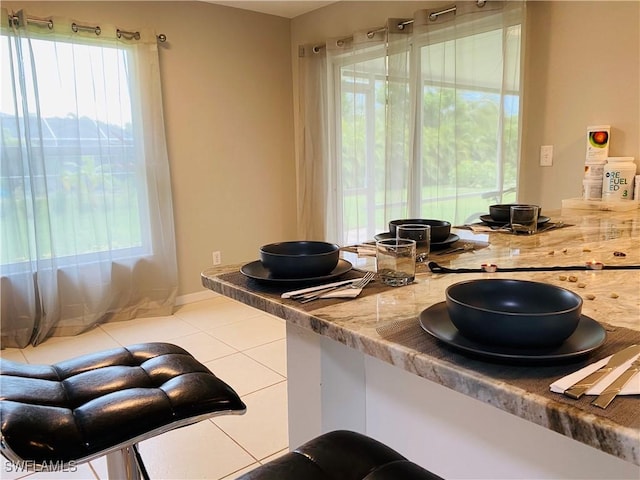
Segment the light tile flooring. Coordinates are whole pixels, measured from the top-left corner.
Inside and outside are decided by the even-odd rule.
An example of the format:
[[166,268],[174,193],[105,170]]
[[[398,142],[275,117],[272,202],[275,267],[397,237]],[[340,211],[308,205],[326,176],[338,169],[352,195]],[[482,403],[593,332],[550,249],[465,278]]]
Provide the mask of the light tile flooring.
[[[288,451],[285,324],[283,320],[221,296],[216,297],[180,306],[172,316],[136,319],[124,322],[105,324],[87,333],[73,337],[53,337],[36,347],[2,350],[0,355],[9,359],[31,363],[51,363],[99,350],[143,342],[158,341],[174,343],[186,349],[238,392],[247,406],[247,413],[243,415],[224,415],[173,431],[140,443],[139,448],[151,479],[219,479],[230,480]],[[1,457],[0,479],[27,478],[31,480],[107,479],[106,459],[102,458],[78,466],[75,472],[18,473]]]

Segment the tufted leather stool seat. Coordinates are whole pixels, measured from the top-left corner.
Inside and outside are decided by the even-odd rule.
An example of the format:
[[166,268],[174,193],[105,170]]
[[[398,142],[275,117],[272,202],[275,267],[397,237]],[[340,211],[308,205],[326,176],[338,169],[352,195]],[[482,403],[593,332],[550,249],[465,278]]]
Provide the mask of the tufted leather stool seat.
[[106,454],[110,478],[138,478],[146,473],[136,448],[138,442],[177,428],[198,422],[215,415],[245,413],[246,407],[234,390],[182,348],[168,343],[145,343],[81,356],[51,365],[31,365],[0,359],[0,452],[13,463],[29,462],[44,470],[50,465],[81,463]]
[[441,478],[407,459],[394,450],[380,442],[359,433],[343,430],[339,430],[320,435],[292,451],[241,476],[236,480],[410,480],[441,480]]

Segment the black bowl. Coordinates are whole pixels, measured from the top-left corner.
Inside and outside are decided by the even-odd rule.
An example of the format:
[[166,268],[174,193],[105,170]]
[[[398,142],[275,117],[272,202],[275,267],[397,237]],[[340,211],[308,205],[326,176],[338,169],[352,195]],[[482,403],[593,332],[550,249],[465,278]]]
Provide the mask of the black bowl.
[[397,219],[389,222],[389,230],[394,238],[396,235],[396,226],[401,225],[410,224],[427,225],[431,225],[431,242],[443,242],[447,240],[450,234],[451,227],[451,223],[447,221],[430,219]]
[[339,259],[340,247],[335,244],[318,241],[289,241],[265,245],[260,248],[260,259],[265,268],[269,270],[275,278],[312,278],[326,275],[336,268]]
[[[513,203],[511,204],[500,204],[490,205],[489,210],[489,214],[494,221],[499,222],[510,223],[510,206],[529,206],[530,204]],[[538,212],[540,216],[541,209],[539,207]]]
[[546,347],[560,344],[576,330],[580,319],[583,302],[580,296],[569,290],[549,284],[530,281],[507,279],[483,279],[462,282],[451,285],[446,289],[446,304],[452,323],[463,336],[488,344],[505,345],[520,347]]

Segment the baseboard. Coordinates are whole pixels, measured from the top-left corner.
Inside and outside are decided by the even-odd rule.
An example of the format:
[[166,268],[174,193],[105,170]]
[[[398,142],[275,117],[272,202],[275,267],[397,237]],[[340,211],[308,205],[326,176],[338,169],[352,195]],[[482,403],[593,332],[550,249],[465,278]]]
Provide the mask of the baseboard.
[[218,294],[210,290],[205,290],[198,292],[184,295],[176,297],[175,305],[178,306],[191,303],[205,300],[218,297]]

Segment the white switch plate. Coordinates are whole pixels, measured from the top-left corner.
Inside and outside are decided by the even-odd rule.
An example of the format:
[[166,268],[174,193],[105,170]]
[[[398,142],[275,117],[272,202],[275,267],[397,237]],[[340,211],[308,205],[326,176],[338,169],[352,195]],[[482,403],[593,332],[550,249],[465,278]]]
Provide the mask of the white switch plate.
[[540,149],[540,166],[552,166],[553,162],[553,145],[543,145]]

